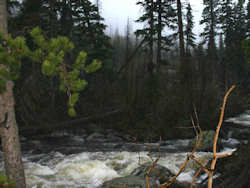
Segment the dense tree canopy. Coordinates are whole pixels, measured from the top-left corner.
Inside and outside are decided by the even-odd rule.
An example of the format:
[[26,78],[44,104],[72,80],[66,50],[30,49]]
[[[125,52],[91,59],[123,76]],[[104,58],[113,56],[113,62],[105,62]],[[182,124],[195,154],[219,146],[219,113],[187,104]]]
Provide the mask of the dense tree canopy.
[[[240,112],[244,109],[249,108],[248,95],[250,91],[249,43],[250,3],[242,0],[203,0],[203,12],[199,23],[204,25],[203,33],[194,33],[194,18],[191,5],[178,0],[165,1],[161,0],[139,0],[134,2],[144,10],[136,21],[145,25],[133,33],[133,23],[129,18],[124,34],[117,28],[113,31],[107,26],[100,10],[100,4],[105,2],[96,1],[96,4],[89,0],[25,0],[21,1],[9,0],[7,5],[8,17],[8,30],[3,28],[4,34],[0,34],[0,98],[5,91],[14,92],[16,114],[12,109],[11,117],[15,120],[15,114],[20,129],[20,133],[24,135],[47,133],[59,127],[60,122],[69,125],[73,124],[80,127],[88,123],[94,123],[103,128],[112,128],[137,136],[138,140],[149,141],[156,140],[161,136],[166,138],[189,137],[188,131],[176,128],[180,126],[187,127],[191,124],[190,116],[196,108],[202,129],[214,129],[214,122],[217,122],[219,108],[222,96],[227,89],[233,84],[238,84],[238,90],[233,94],[228,109],[235,109],[226,113],[229,115]],[[6,119],[4,111],[0,117],[0,125]],[[4,136],[6,129],[0,126],[0,134]],[[14,107],[14,100],[10,99],[10,104]],[[3,23],[0,22],[1,28],[7,27]]]

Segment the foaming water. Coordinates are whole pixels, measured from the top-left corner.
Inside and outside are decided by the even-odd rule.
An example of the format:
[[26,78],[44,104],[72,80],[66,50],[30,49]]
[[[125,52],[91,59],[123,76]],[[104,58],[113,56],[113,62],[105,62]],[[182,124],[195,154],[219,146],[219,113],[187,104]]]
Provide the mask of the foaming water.
[[242,125],[250,128],[250,110],[245,111],[243,114],[242,114],[236,117],[233,117],[226,120],[226,122],[231,122],[233,123]]
[[[26,178],[28,188],[96,188],[105,182],[114,178],[130,175],[133,170],[137,168],[142,164],[152,161],[151,156],[154,160],[158,155],[158,143],[141,143],[119,142],[111,142],[113,143],[103,141],[98,143],[88,143],[88,138],[82,136],[70,134],[64,132],[53,135],[60,139],[62,135],[68,139],[68,145],[59,145],[60,142],[54,144],[52,143],[43,142],[34,144],[34,151],[29,148],[25,153],[23,158]],[[161,157],[157,163],[169,169],[172,173],[176,174],[179,170],[187,158],[188,151],[190,151],[189,144],[190,140],[172,140],[168,141],[162,141],[160,148],[161,148]],[[190,159],[189,162],[184,171],[177,178],[178,181],[185,182],[191,182],[193,177],[199,166]],[[239,140],[230,137],[226,140],[221,140],[225,148],[219,154],[234,152],[240,143]],[[238,123],[246,127],[250,126],[250,111],[248,111],[238,117],[228,119],[227,121]],[[212,153],[208,152],[196,152],[195,155],[204,165],[212,159]],[[51,144],[52,149],[47,152],[44,150],[36,150],[36,147],[41,147],[46,149]],[[198,182],[207,177],[206,173],[197,179]],[[148,151],[147,146],[151,148],[152,153],[146,152],[134,152],[137,151]],[[0,171],[3,171],[3,164],[1,161],[0,166]],[[71,150],[75,153],[71,154]]]
[[[66,155],[56,152],[51,152],[53,153],[28,156],[24,157],[24,164],[28,187],[31,188],[77,188],[83,187],[90,188],[96,188],[104,182],[114,178],[128,175],[141,164],[152,161],[148,152],[139,152],[141,153],[133,152],[86,152],[70,155]],[[158,163],[159,164],[168,168],[174,173],[178,172],[181,166],[186,159],[188,153],[182,152],[184,153],[163,153]],[[190,163],[184,172],[177,179],[180,181],[191,182],[195,171],[198,167],[190,161]],[[207,152],[197,152],[195,156],[203,160],[207,160],[211,158],[212,154]],[[154,156],[158,156],[156,152]]]

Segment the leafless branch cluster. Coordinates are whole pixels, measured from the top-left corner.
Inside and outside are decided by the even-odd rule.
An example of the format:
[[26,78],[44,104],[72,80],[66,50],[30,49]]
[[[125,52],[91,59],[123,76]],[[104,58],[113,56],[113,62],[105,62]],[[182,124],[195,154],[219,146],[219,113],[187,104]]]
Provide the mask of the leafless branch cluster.
[[[199,124],[199,121],[196,109],[194,109],[195,113],[196,121],[196,125],[195,123],[192,117],[191,116],[192,125],[196,135],[196,140],[195,145],[191,153],[186,155],[188,156],[187,157],[185,161],[182,165],[178,173],[166,182],[160,185],[160,188],[164,188],[169,187],[184,170],[191,158],[199,167],[198,171],[196,172],[190,185],[190,188],[194,186],[195,181],[199,174],[203,171],[208,175],[208,188],[212,188],[214,172],[216,163],[218,158],[224,158],[229,156],[233,154],[231,153],[221,154],[217,154],[216,149],[220,130],[222,125],[226,103],[229,95],[235,87],[235,85],[233,85],[226,93],[224,97],[223,103],[221,109],[220,118],[216,129],[216,133],[214,137],[213,146],[213,156],[212,161],[210,167],[206,167],[195,155],[196,152],[199,147],[203,137],[203,133],[201,128]],[[147,188],[150,188],[149,178],[150,174],[160,158],[160,144],[159,145],[158,157],[155,159],[150,155],[150,159],[151,157],[152,164],[147,170],[146,174],[146,178]],[[151,151],[149,147],[148,149],[149,153],[151,153]],[[160,139],[160,143],[161,143],[161,137]]]

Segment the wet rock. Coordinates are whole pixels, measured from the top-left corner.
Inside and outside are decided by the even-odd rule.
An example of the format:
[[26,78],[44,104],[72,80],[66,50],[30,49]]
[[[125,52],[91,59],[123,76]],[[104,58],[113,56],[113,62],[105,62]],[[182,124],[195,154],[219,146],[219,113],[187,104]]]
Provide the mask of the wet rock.
[[56,131],[55,131],[49,134],[51,135],[48,136],[53,137],[59,137],[70,136],[71,135],[68,131],[64,130],[58,130]]
[[230,139],[222,140],[223,147],[234,148],[239,146],[240,145],[240,141],[237,141],[239,140],[232,138],[228,138]]
[[20,136],[20,141],[23,142],[27,141],[27,138],[23,136]]
[[[157,163],[151,171],[149,175],[149,177],[157,182],[159,183],[157,184],[162,184],[166,182],[172,177],[175,175],[170,170],[165,167],[158,164]],[[141,166],[137,168],[133,171],[132,170],[131,175],[136,176],[138,176],[144,179],[145,179],[148,169],[150,168],[152,164],[151,162],[148,162],[141,165]],[[181,182],[176,181],[169,187],[182,188],[186,187],[186,185],[181,183]]]
[[123,140],[121,135],[117,132],[111,129],[107,129],[109,130],[106,130],[104,134],[105,134],[108,142],[122,142]]
[[[207,153],[207,154],[200,157],[198,157],[196,156],[203,166],[210,167],[213,156],[212,153]],[[189,160],[189,162],[186,167],[187,168],[189,168],[196,171],[200,168],[200,165],[196,162],[193,160]],[[201,171],[203,172],[205,171]],[[204,173],[200,173],[202,174]]]
[[[213,150],[213,144],[215,133],[215,131],[211,130],[207,131],[203,131],[203,138],[200,144],[200,145],[197,150],[199,151],[210,152]],[[221,139],[219,137],[217,144],[217,151],[219,151],[222,147]],[[189,144],[189,147],[194,147],[196,142],[196,139],[195,138],[191,140]]]
[[86,140],[89,142],[102,142],[106,139],[104,135],[100,133],[96,132],[94,133],[92,133],[92,134],[88,136]]
[[[150,177],[157,177],[157,178],[161,184],[162,183],[167,181],[174,175],[171,171],[164,167],[160,165],[156,164],[154,168],[151,170]],[[133,171],[132,171],[131,175],[143,177],[146,177],[146,174],[148,170],[152,164],[151,162],[148,162],[144,164],[137,168]]]
[[[147,185],[144,178],[138,176],[134,176],[130,175],[131,176],[128,176],[116,178],[106,182],[101,186],[98,188],[119,188],[123,187],[130,188],[147,188]],[[153,183],[151,178],[150,181],[150,187],[156,187],[158,186],[153,186]]]
[[42,145],[41,141],[37,140],[32,140],[30,143],[34,145],[36,147],[40,147]]
[[[151,164],[152,163],[148,162],[135,169],[129,176],[121,177],[113,179],[104,183],[100,188],[119,188],[123,187],[134,188],[147,188],[146,178],[146,174]],[[170,172],[170,170],[162,166],[157,164],[151,171],[151,172],[149,176],[149,183],[151,188],[156,188],[160,187],[160,184],[164,183],[174,176],[174,174]],[[170,188],[185,188],[189,186],[187,184],[176,181],[172,184],[171,184]]]
[[111,134],[107,135],[107,141],[112,142],[121,142],[124,140],[122,138]]

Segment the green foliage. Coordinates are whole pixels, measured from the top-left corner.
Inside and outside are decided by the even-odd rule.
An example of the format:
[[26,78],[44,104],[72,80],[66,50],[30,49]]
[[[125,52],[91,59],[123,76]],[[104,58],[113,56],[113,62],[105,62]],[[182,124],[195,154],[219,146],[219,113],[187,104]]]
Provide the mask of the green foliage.
[[85,67],[85,71],[88,73],[91,73],[96,71],[97,70],[101,67],[101,62],[97,60],[93,60],[93,62]]
[[[166,1],[161,1],[160,5],[158,1],[144,0],[138,0],[136,4],[142,7],[143,7],[144,13],[143,15],[136,20],[136,22],[143,23],[144,23],[146,27],[145,28],[136,30],[135,35],[140,36],[146,40],[149,41],[153,40],[157,42],[158,38],[152,35],[156,35],[157,33],[161,33],[162,38],[161,36],[162,47],[167,50],[169,50],[169,46],[171,46],[173,42],[171,35],[167,36],[164,36],[162,31],[166,28],[170,29],[171,30],[176,30],[177,18],[176,10],[173,5],[175,2],[172,0]],[[161,21],[159,22],[157,15],[161,14]]]
[[19,37],[13,38],[8,34],[5,40],[0,34],[0,65],[2,65],[0,69],[0,92],[4,92],[6,89],[6,80],[17,80],[21,66],[21,61],[24,57],[28,58],[37,63],[41,63],[41,70],[44,75],[49,76],[57,76],[60,81],[60,90],[64,92],[68,95],[69,99],[68,103],[69,107],[68,114],[71,116],[75,116],[76,114],[74,107],[79,97],[79,93],[84,90],[87,85],[87,81],[81,78],[80,79],[80,74],[83,70],[87,73],[91,73],[97,71],[101,66],[101,62],[97,60],[93,60],[93,62],[86,66],[85,65],[87,55],[84,51],[80,52],[75,61],[72,64],[66,57],[70,56],[74,48],[73,42],[70,42],[68,38],[60,36],[49,40],[44,37],[41,29],[37,27],[30,32],[31,36],[35,45],[35,49],[30,50],[27,46],[24,37]]
[[28,53],[29,55],[29,50],[23,37],[20,37],[12,38],[11,35],[8,35],[4,38],[2,34],[0,34],[0,93],[4,92],[6,88],[5,84],[7,80],[14,80],[18,79],[21,66],[21,61],[23,57],[27,56]]
[[[80,78],[80,72],[84,70],[86,73],[90,73],[94,72],[101,67],[101,63],[95,59],[90,65],[85,66],[85,63],[87,55],[85,52],[81,51],[78,55],[75,61],[74,61],[71,66],[70,62],[67,62],[65,56],[71,54],[74,48],[73,42],[72,44],[67,37],[62,37],[60,36],[56,38],[52,38],[51,40],[46,40],[42,34],[41,29],[36,28],[31,31],[31,36],[32,36],[37,47],[34,51],[34,56],[38,54],[42,54],[40,61],[42,61],[42,74],[49,76],[57,76],[60,80],[60,90],[64,92],[68,95],[69,99],[68,103],[69,107],[68,114],[71,116],[75,116],[76,114],[74,107],[79,97],[79,93],[84,90],[87,85],[87,81]],[[31,58],[36,60],[36,57]]]
[[8,179],[6,175],[1,174],[0,177],[0,188],[15,188],[16,187],[14,182],[12,181],[8,181]]
[[72,117],[76,116],[76,112],[74,108],[72,107],[70,107],[68,111],[68,115]]
[[190,47],[195,47],[195,35],[192,30],[193,30],[194,26],[192,11],[192,9],[190,3],[189,3],[186,9],[187,10],[186,17],[186,28],[184,32],[186,41],[186,48],[188,51]]
[[216,29],[218,27],[218,23],[219,9],[219,5],[217,0],[203,0],[204,8],[202,12],[202,20],[200,20],[200,24],[204,24],[205,26],[203,32],[199,35],[204,38],[204,43],[209,43],[209,47],[214,46],[215,46],[215,41]]

